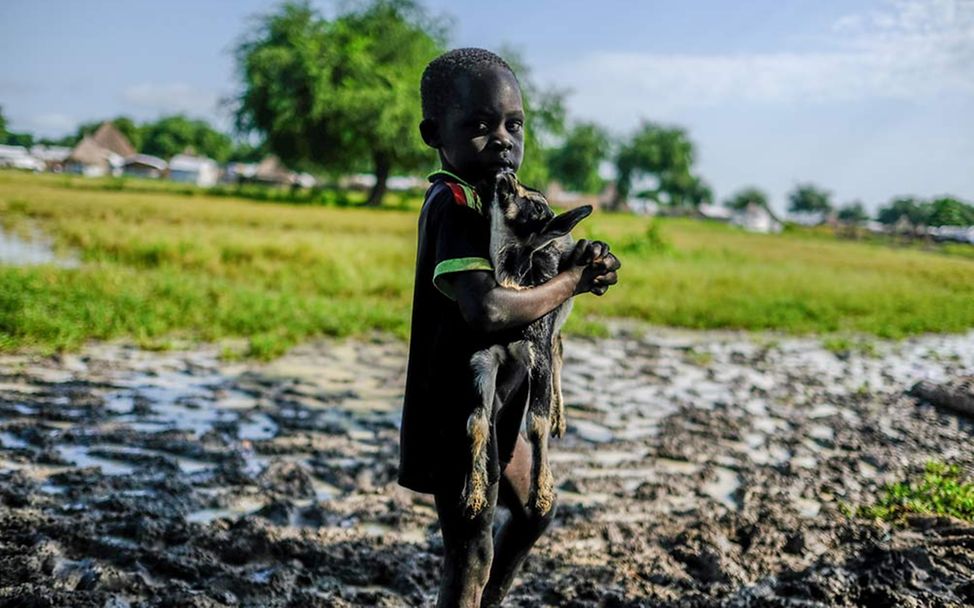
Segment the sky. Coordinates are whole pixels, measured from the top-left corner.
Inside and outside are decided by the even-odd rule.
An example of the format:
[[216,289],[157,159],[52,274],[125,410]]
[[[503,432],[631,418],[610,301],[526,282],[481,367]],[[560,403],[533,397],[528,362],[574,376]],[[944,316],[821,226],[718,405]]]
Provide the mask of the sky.
[[[647,120],[686,128],[697,149],[697,168],[721,201],[744,186],[756,186],[770,193],[774,208],[785,209],[787,192],[798,183],[813,182],[831,191],[838,205],[861,200],[872,211],[896,195],[932,196],[951,194],[974,201],[974,0],[600,0],[596,1],[425,0],[426,9],[451,21],[449,45],[516,49],[531,69],[531,79],[540,86],[566,90],[569,119],[599,122],[621,139]],[[180,111],[230,127],[226,101],[239,89],[232,50],[257,16],[274,10],[276,2],[253,0],[45,0],[1,0],[0,5],[0,102],[12,128],[54,137],[71,132],[81,122],[124,114],[144,121]],[[334,14],[341,3],[315,1],[325,14]]]

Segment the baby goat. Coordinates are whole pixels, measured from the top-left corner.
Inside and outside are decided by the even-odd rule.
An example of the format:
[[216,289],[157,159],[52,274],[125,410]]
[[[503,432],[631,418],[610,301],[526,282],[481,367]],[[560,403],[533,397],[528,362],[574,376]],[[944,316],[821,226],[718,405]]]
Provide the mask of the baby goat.
[[[547,461],[548,433],[561,437],[565,430],[564,408],[560,382],[562,355],[560,330],[572,307],[570,299],[556,309],[517,331],[513,339],[474,353],[471,362],[481,401],[468,418],[467,430],[472,444],[472,467],[464,491],[463,499],[468,516],[476,515],[486,504],[488,444],[498,370],[511,357],[529,370],[528,437],[532,447],[533,463],[529,504],[540,514],[547,514],[554,502],[553,478]],[[570,230],[593,211],[591,206],[583,206],[555,216],[542,193],[523,187],[512,172],[499,175],[487,211],[490,223],[490,254],[497,282],[504,287],[518,289],[538,285],[551,279],[558,273],[560,261],[569,254],[573,246]]]

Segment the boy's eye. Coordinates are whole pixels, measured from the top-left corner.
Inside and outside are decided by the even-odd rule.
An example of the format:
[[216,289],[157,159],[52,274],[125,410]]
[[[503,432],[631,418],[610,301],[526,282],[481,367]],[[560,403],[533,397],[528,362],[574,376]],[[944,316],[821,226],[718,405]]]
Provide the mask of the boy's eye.
[[475,127],[475,131],[479,134],[485,134],[490,130],[486,122],[481,121],[476,123]]
[[519,120],[513,120],[508,122],[507,130],[512,133],[516,133],[520,131],[523,127],[523,122]]

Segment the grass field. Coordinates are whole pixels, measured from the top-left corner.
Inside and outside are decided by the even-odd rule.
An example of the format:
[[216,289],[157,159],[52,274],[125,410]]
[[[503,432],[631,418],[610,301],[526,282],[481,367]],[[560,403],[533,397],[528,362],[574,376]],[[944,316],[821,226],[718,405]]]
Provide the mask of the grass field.
[[[379,329],[406,337],[415,257],[416,201],[397,200],[395,209],[370,210],[324,205],[272,203],[201,194],[145,183],[134,187],[122,182],[0,172],[0,221],[5,229],[27,236],[38,229],[52,238],[60,250],[77,253],[84,263],[78,268],[0,266],[0,350],[37,348],[45,351],[76,348],[87,339],[134,338],[146,346],[164,347],[172,339],[208,340],[238,337],[247,338],[246,356],[273,357],[304,338],[319,335],[356,335]],[[687,220],[660,220],[602,213],[581,224],[575,235],[608,240],[623,263],[619,284],[603,298],[579,297],[569,331],[599,334],[603,317],[632,317],[655,324],[700,328],[774,329],[792,333],[865,334],[892,338],[927,332],[958,332],[974,326],[974,258],[846,241],[815,234],[752,235],[727,226]]]

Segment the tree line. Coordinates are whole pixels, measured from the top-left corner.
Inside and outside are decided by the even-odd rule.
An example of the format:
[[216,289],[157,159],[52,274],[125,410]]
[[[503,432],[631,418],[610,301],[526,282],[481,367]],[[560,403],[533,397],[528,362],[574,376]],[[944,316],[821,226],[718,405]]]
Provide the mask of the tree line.
[[[236,138],[218,131],[204,121],[177,115],[139,124],[124,116],[112,120],[141,152],[167,158],[188,148],[222,162],[230,160],[252,161],[272,152],[291,168],[334,177],[354,172],[372,172],[377,178],[366,204],[380,205],[389,175],[422,173],[436,168],[436,155],[421,142],[417,127],[422,117],[418,82],[427,63],[446,50],[451,21],[430,13],[414,0],[363,0],[328,18],[305,0],[287,2],[256,19],[234,50],[239,88],[232,102]],[[615,167],[609,208],[622,209],[633,196],[672,209],[688,213],[715,199],[713,190],[695,169],[696,146],[682,127],[646,121],[626,137],[616,138],[598,123],[569,120],[565,106],[566,91],[538,86],[528,66],[514,50],[499,51],[519,76],[527,115],[525,163],[519,174],[524,182],[544,187],[553,179],[569,190],[597,194],[610,185],[599,170],[605,162]],[[930,201],[900,197],[881,210],[878,220],[892,223],[905,214],[913,223],[972,222],[972,206],[949,196]],[[844,221],[863,221],[868,216],[861,202],[852,202],[835,209],[829,192],[812,184],[799,184],[789,195],[789,211],[800,213],[835,214]],[[740,210],[752,203],[767,209],[768,195],[751,186],[734,193],[724,204]],[[51,143],[71,145],[96,128],[101,121],[83,124],[74,135]],[[23,143],[29,134],[8,134],[0,112],[0,140]]]
[[139,152],[166,159],[187,151],[212,158],[220,162],[236,161],[251,162],[259,160],[266,152],[264,145],[254,145],[231,136],[215,128],[206,121],[177,114],[139,123],[127,116],[118,116],[114,118],[86,122],[79,125],[73,133],[59,138],[36,138],[30,133],[8,131],[6,119],[0,106],[0,143],[29,147],[35,144],[74,147],[84,136],[93,134],[104,121],[111,122],[130,142]]

